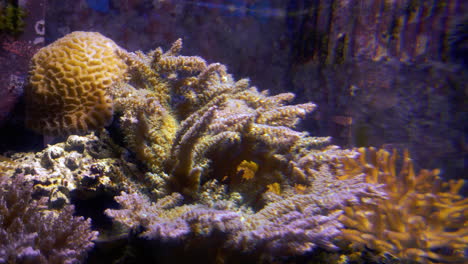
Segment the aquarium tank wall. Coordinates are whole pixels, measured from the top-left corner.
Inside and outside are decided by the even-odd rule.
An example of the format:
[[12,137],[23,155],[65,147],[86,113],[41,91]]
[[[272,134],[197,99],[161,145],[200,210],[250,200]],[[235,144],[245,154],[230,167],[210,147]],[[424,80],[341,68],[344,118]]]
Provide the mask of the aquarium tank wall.
[[89,0],[69,1],[47,0],[0,0],[0,263],[194,263],[339,263],[467,263],[468,241],[467,129],[468,119],[468,2],[460,0],[196,0]]

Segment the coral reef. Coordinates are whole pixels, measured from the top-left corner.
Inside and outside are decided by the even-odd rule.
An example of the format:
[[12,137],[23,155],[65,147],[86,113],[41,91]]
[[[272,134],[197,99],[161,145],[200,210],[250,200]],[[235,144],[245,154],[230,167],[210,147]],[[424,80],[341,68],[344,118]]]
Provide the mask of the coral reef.
[[[448,54],[452,48],[463,52],[463,34],[456,36],[448,31],[462,22],[468,11],[468,1],[458,0],[430,1],[403,0],[395,1],[355,1],[344,0],[328,1],[299,0],[295,1],[235,0],[227,2],[215,1],[124,1],[118,5],[111,5],[107,15],[94,11],[81,0],[63,6],[60,0],[48,0],[46,32],[53,39],[76,29],[90,29],[100,32],[130,50],[140,49],[145,51],[154,48],[155,43],[163,46],[181,36],[189,44],[184,47],[184,54],[196,54],[209,61],[221,61],[237,79],[246,76],[262,89],[268,88],[272,94],[286,91],[295,93],[299,102],[311,101],[319,106],[313,114],[314,121],[305,123],[305,128],[317,135],[332,136],[334,144],[345,146],[379,146],[390,143],[397,148],[410,148],[415,165],[441,169],[448,178],[464,174],[466,102],[464,90],[468,75],[461,69],[454,69],[453,60],[462,60],[466,53]],[[352,122],[336,122],[337,117],[346,118]]]
[[32,184],[26,182],[24,177],[19,176],[10,178],[1,173],[0,179],[0,263],[76,263],[82,260],[86,255],[86,251],[93,247],[93,242],[97,237],[98,233],[91,230],[90,219],[86,220],[82,217],[73,216],[73,206],[68,205],[58,213],[44,210],[45,206],[43,200],[35,201],[32,197]]
[[467,261],[465,253],[468,241],[468,199],[458,194],[465,181],[462,180],[443,182],[439,175],[439,170],[421,170],[417,175],[414,171],[413,164],[407,150],[404,153],[400,171],[397,170],[398,158],[396,152],[390,153],[384,150],[359,148],[360,156],[353,159],[344,159],[344,174],[339,178],[346,179],[351,175],[364,173],[366,182],[374,184],[385,184],[384,190],[387,194],[388,199],[372,203],[363,202],[347,207],[344,214],[340,217],[340,221],[345,225],[341,237],[350,241],[353,248],[361,249],[367,247],[383,254],[387,253],[406,261],[412,260],[421,263],[461,263]]
[[[224,247],[250,252],[257,251],[263,256],[297,255],[310,251],[318,246],[329,250],[334,249],[333,240],[340,232],[341,225],[337,219],[345,203],[359,201],[358,197],[381,197],[377,186],[363,183],[361,177],[339,182],[334,175],[339,160],[356,153],[333,147],[324,148],[329,139],[309,137],[307,133],[294,130],[299,120],[315,109],[315,104],[286,105],[295,97],[291,92],[270,96],[267,91],[260,92],[245,79],[236,82],[223,65],[216,63],[207,65],[203,58],[179,56],[183,43],[178,39],[166,53],[160,47],[147,53],[130,52],[111,46],[112,53],[124,62],[128,68],[128,78],[120,68],[114,76],[125,77],[122,82],[100,90],[113,97],[110,103],[118,116],[118,128],[124,143],[146,166],[148,170],[143,181],[147,188],[129,188],[117,199],[123,209],[106,211],[108,215],[131,228],[145,227],[142,236],[157,240],[205,237],[215,233],[224,233]],[[49,146],[40,156],[41,166],[66,168],[58,174],[69,177],[68,184],[82,182],[80,174],[68,173],[80,167],[77,161],[86,163],[86,151],[65,153],[63,146]],[[56,44],[42,50],[53,50],[59,54],[62,48],[71,53],[74,46]],[[94,41],[94,33],[78,32],[57,41],[64,42],[75,35]],[[75,47],[85,54],[95,52],[92,44]],[[41,65],[44,61],[33,59],[33,70],[47,68]],[[78,132],[75,128],[55,128],[55,132]],[[150,203],[152,195],[160,199],[154,204]],[[72,97],[81,95],[72,91],[66,94]],[[70,136],[66,142],[82,139]],[[32,86],[38,86],[33,75]],[[44,107],[37,117],[47,112]],[[294,184],[301,184],[302,188],[294,188]],[[60,111],[53,105],[49,110]],[[85,69],[89,64],[78,64]],[[100,109],[107,114],[107,108]]]
[[[79,69],[86,80],[90,79],[87,73],[96,73],[100,77],[106,63],[100,63],[96,72],[92,61],[83,63],[72,60],[63,62],[64,70],[70,65],[77,65],[76,82],[68,76],[49,70],[51,66],[46,58],[52,54],[100,54],[102,47],[92,43],[102,41],[104,46],[109,40],[95,33],[75,32],[42,49],[33,59],[29,108],[31,112],[41,100],[59,100],[57,104],[44,104],[42,111],[35,111],[34,117],[43,120],[52,117],[43,115],[51,111],[63,122],[53,122],[41,132],[58,134],[82,132],[102,126],[105,122],[93,122],[87,126],[80,121],[91,121],[84,117],[78,121],[68,114],[81,115],[75,106],[92,104],[82,100],[85,87],[100,95],[113,96],[113,101],[106,100],[107,107],[92,106],[103,113],[91,114],[108,116],[114,108],[119,118],[119,128],[125,143],[148,168],[145,184],[119,188],[133,194],[117,198],[125,210],[107,210],[109,215],[131,227],[142,226],[148,230],[142,235],[154,239],[179,238],[185,235],[206,236],[216,230],[226,234],[226,246],[247,251],[258,250],[268,255],[301,254],[319,246],[328,249],[335,249],[331,240],[339,233],[340,224],[337,220],[341,208],[346,202],[357,201],[361,195],[370,198],[380,195],[372,185],[361,183],[355,179],[320,190],[312,186],[327,187],[322,181],[337,182],[332,173],[338,160],[355,153],[333,147],[322,149],[329,139],[308,137],[307,133],[294,130],[300,118],[314,110],[315,104],[285,105],[295,97],[289,92],[270,97],[267,91],[260,92],[245,79],[235,82],[224,66],[218,63],[208,65],[199,57],[179,56],[183,43],[177,40],[166,53],[160,47],[145,54],[141,52],[127,52],[111,43],[105,47],[103,53],[113,61],[122,60],[127,66],[116,64],[113,75],[95,87],[80,83]],[[20,170],[36,181],[35,188],[42,188],[49,195],[52,205],[69,203],[67,192],[83,188],[83,182],[105,182],[112,186],[113,181],[104,179],[118,173],[94,163],[97,158],[111,156],[105,149],[98,150],[95,157],[86,143],[91,138],[70,136],[65,143],[51,146],[30,160],[21,162],[28,165]],[[161,199],[153,207],[145,195],[154,194]],[[296,183],[305,186],[298,195],[292,186]],[[125,200],[140,201],[141,205],[132,208]],[[48,182],[59,182],[59,188],[44,186]],[[319,158],[323,167],[319,169],[317,163],[306,161]],[[63,100],[55,99],[61,92],[70,97]],[[124,70],[128,65],[128,78],[124,78]],[[93,177],[93,171],[100,171],[100,177]],[[114,83],[117,78],[123,78],[121,83]],[[50,82],[58,86],[44,86]],[[71,43],[77,38],[79,45]],[[242,167],[250,163],[249,170]],[[211,201],[206,198],[215,193]],[[120,189],[110,187],[113,192]],[[251,176],[243,175],[249,171]]]
[[64,135],[81,133],[100,128],[108,124],[112,120],[113,110],[113,104],[108,89],[118,81],[124,78],[126,66],[117,55],[118,46],[111,40],[98,33],[88,32],[74,32],[39,50],[32,58],[29,83],[26,89],[27,111],[27,126],[43,134],[54,135]]
[[[38,118],[38,125],[47,125],[41,132],[45,134],[82,133],[92,129],[96,131],[86,136],[70,135],[65,142],[49,146],[39,153],[19,153],[8,156],[11,160],[0,163],[9,172],[15,175],[24,174],[25,179],[34,183],[34,191],[37,197],[47,196],[49,208],[60,209],[73,202],[72,196],[87,199],[98,192],[105,192],[119,204],[119,208],[108,205],[100,210],[114,220],[114,229],[128,235],[159,243],[183,242],[186,248],[194,247],[200,241],[215,241],[220,250],[255,255],[257,259],[272,262],[281,258],[309,254],[318,247],[323,252],[338,251],[337,238],[347,239],[356,248],[370,243],[370,248],[402,258],[448,260],[448,256],[434,248],[441,246],[455,250],[454,258],[463,257],[462,249],[466,243],[466,230],[458,225],[466,223],[466,202],[457,193],[462,183],[447,183],[451,190],[445,193],[436,172],[424,172],[415,177],[409,157],[405,156],[402,180],[395,176],[395,156],[378,152],[371,155],[375,166],[368,165],[363,150],[344,150],[330,144],[330,138],[316,137],[297,130],[298,122],[317,107],[312,103],[290,105],[295,94],[285,93],[274,95],[250,86],[247,78],[236,81],[223,64],[215,63],[209,64],[200,57],[179,55],[183,41],[177,40],[165,53],[161,47],[147,52],[128,52],[101,35],[90,32],[75,32],[43,49],[33,58],[28,101],[29,116]],[[62,61],[62,54],[79,54],[84,56],[103,55],[110,60],[77,62],[72,59],[64,62],[63,68],[78,73],[71,76],[61,74],[59,69],[43,59],[49,56]],[[109,130],[102,129],[115,115],[115,121]],[[413,241],[427,234],[434,234],[430,240]],[[378,233],[385,224],[389,226],[387,232]],[[86,117],[80,111],[89,112],[92,117]],[[444,228],[458,229],[454,234]],[[78,37],[78,44],[70,43]],[[114,62],[111,68],[106,62]]]
[[[130,66],[129,82],[114,89],[115,107],[117,113],[121,112],[120,121],[126,142],[146,164],[152,173],[161,183],[154,192],[161,198],[154,203],[142,193],[125,193],[115,198],[123,208],[106,210],[106,214],[133,230],[143,227],[144,231],[141,236],[155,240],[184,240],[221,234],[224,248],[248,252],[256,252],[265,257],[300,255],[317,247],[330,250],[337,249],[332,241],[340,232],[341,223],[337,219],[344,204],[360,201],[359,197],[370,199],[383,196],[376,186],[364,183],[362,178],[357,177],[346,181],[338,181],[334,175],[339,159],[357,154],[352,151],[345,151],[333,146],[327,147],[329,138],[315,138],[294,129],[300,119],[315,108],[314,104],[285,105],[295,97],[291,92],[270,96],[267,91],[260,92],[245,79],[236,82],[227,72],[226,67],[218,63],[206,65],[202,58],[178,56],[182,43],[178,39],[166,53],[159,48],[146,54],[139,52],[121,54]],[[302,184],[303,188],[294,188],[295,184]]]

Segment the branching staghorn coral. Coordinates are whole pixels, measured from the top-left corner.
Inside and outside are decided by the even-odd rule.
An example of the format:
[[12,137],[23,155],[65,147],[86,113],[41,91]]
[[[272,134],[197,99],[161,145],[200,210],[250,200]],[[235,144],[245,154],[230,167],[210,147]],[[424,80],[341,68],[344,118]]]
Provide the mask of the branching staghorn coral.
[[[294,98],[294,94],[286,93],[269,97],[267,91],[259,93],[255,87],[249,88],[248,80],[244,79],[236,82],[232,78],[226,71],[226,67],[218,63],[207,65],[202,58],[177,55],[183,43],[178,39],[165,54],[160,47],[146,54],[139,52],[132,53],[121,50],[117,52],[129,66],[129,81],[118,86],[113,91],[115,110],[121,113],[120,122],[126,143],[149,168],[152,172],[162,176],[170,174],[170,180],[162,195],[175,191],[181,192],[185,195],[196,197],[200,184],[209,180],[211,158],[209,154],[215,152],[222,155],[221,151],[249,151],[260,146],[271,152],[278,150],[285,152],[307,134],[293,130],[298,121],[314,109],[315,105],[311,103],[290,106],[284,104]],[[233,172],[238,164],[231,164],[229,169]]]
[[143,226],[146,230],[140,235],[146,238],[166,241],[186,239],[191,236],[202,237],[210,236],[215,232],[220,232],[224,238],[222,247],[243,252],[256,252],[267,258],[278,256],[291,256],[303,254],[317,247],[332,250],[336,250],[333,240],[340,232],[342,225],[337,218],[343,213],[341,209],[346,202],[356,201],[358,197],[375,197],[380,195],[369,185],[363,187],[361,182],[355,181],[332,192],[318,195],[312,192],[305,194],[295,194],[284,197],[274,194],[269,194],[271,202],[258,212],[254,212],[244,207],[238,207],[232,204],[233,200],[216,199],[216,196],[210,197],[212,203],[182,204],[183,195],[176,193],[167,196],[152,204],[146,197],[136,193],[130,194],[124,193],[115,198],[123,208],[118,210],[110,209],[106,210],[106,214],[127,226],[133,228]]
[[162,163],[168,158],[173,139],[178,128],[178,122],[170,106],[171,100],[171,85],[179,75],[199,71],[207,66],[205,61],[199,57],[176,56],[181,48],[182,42],[178,39],[167,52],[163,53],[161,47],[145,54],[139,51],[135,52],[118,51],[119,56],[129,65],[129,77],[128,82],[123,82],[111,91],[115,101],[116,111],[122,114],[120,119],[123,132],[127,145],[136,152],[140,160],[144,161],[153,172],[161,173]]
[[[240,158],[258,155],[257,159],[261,158],[259,153],[254,154],[256,149],[262,148],[265,153],[277,151],[287,151],[297,141],[304,137],[305,133],[298,132],[293,129],[299,118],[310,112],[316,107],[312,103],[307,104],[288,106],[284,106],[283,102],[293,98],[293,94],[283,94],[271,97],[265,92],[259,93],[256,88],[248,88],[247,80],[233,82],[232,77],[225,72],[225,68],[218,65],[209,65],[210,71],[200,73],[195,82],[198,86],[203,81],[210,85],[200,93],[189,108],[193,108],[204,102],[207,102],[197,110],[192,113],[182,122],[172,149],[174,160],[179,160],[179,154],[192,156],[183,158],[189,162],[175,164],[170,162],[166,164],[175,171],[198,171],[206,168],[211,152],[223,155],[224,151],[245,152],[238,153]],[[193,194],[198,188],[197,181],[185,181],[176,183],[180,185],[185,184],[185,190],[191,190]],[[178,151],[181,146],[191,147],[184,152]],[[199,87],[183,88],[196,91]],[[191,182],[195,184],[192,187],[187,184]],[[234,164],[242,160],[234,160]],[[178,181],[177,176],[173,180]]]
[[141,236],[152,239],[172,240],[185,238],[193,233],[198,235],[207,236],[215,230],[229,233],[241,228],[240,217],[238,213],[225,210],[219,210],[201,205],[181,205],[183,198],[180,194],[174,193],[161,199],[156,203],[152,203],[145,197],[135,193],[133,194],[122,193],[121,196],[115,197],[124,209],[122,210],[114,210],[108,209],[105,213],[129,227],[145,226],[147,229]]
[[82,217],[73,216],[73,206],[68,205],[57,214],[45,211],[45,205],[43,200],[36,201],[32,199],[32,184],[26,182],[24,178],[20,176],[9,178],[2,174],[0,180],[0,263],[76,263],[83,260],[88,250],[92,248],[93,242],[97,237],[97,231],[91,231],[90,219],[86,220]]
[[143,89],[134,89],[131,85],[122,83],[114,91],[116,112],[120,114],[119,122],[126,146],[136,153],[138,159],[144,162],[152,171],[161,172],[162,163],[169,157],[172,142],[178,125],[177,121],[167,107],[167,103],[162,104],[156,98],[158,97],[154,91]]
[[465,254],[468,242],[468,199],[461,196],[459,192],[464,183],[463,180],[443,182],[439,175],[439,170],[421,170],[417,175],[414,171],[413,164],[408,152],[404,151],[401,170],[397,171],[397,152],[390,153],[384,150],[360,148],[358,157],[344,160],[344,174],[339,178],[346,179],[353,175],[365,173],[366,182],[373,184],[385,184],[384,190],[387,194],[388,199],[370,203],[364,202],[347,207],[340,219],[346,227],[343,231],[342,237],[350,242],[352,247],[361,249],[365,246],[381,253],[389,253],[403,260],[416,261],[420,263],[461,263],[467,261]]

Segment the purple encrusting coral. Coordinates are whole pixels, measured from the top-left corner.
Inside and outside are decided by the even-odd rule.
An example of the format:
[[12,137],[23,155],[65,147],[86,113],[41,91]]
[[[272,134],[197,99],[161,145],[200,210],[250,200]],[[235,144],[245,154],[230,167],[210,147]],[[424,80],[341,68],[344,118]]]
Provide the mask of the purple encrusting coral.
[[1,175],[0,180],[0,263],[79,263],[86,255],[86,251],[93,246],[93,240],[97,238],[97,232],[91,230],[90,219],[86,220],[82,217],[73,216],[74,206],[66,206],[56,215],[52,212],[45,211],[44,200],[35,201],[32,197],[32,184],[26,182],[22,176],[11,178]]

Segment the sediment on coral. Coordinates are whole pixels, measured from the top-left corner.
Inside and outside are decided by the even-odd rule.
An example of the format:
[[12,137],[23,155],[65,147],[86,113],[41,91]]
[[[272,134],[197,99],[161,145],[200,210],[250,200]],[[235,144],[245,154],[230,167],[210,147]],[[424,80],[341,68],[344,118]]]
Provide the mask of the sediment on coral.
[[440,170],[422,170],[416,174],[414,169],[412,161],[407,150],[402,154],[401,169],[397,167],[399,157],[395,150],[391,153],[382,149],[368,148],[360,148],[358,157],[343,160],[344,164],[343,173],[339,178],[348,179],[351,175],[364,174],[366,183],[375,184],[383,184],[383,189],[388,199],[369,203],[365,201],[346,207],[340,219],[345,227],[342,232],[341,238],[347,240],[352,248],[361,250],[366,247],[376,251],[383,255],[390,254],[404,261],[415,261],[419,263],[465,263],[468,259],[465,254],[468,242],[468,198],[464,198],[459,192],[464,184],[463,180],[444,182],[440,175]]

